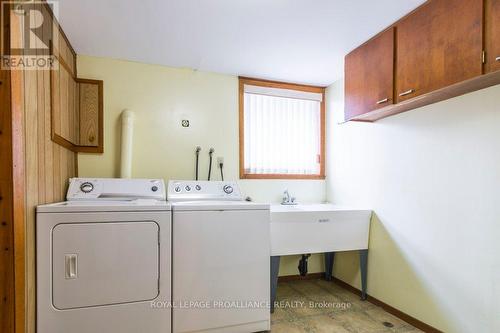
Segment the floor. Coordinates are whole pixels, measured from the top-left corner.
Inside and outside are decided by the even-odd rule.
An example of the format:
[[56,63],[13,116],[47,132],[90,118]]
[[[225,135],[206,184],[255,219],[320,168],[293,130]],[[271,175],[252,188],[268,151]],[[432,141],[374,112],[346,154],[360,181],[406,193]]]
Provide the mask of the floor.
[[422,332],[407,323],[386,312],[382,309],[366,301],[361,301],[358,296],[342,288],[334,283],[321,280],[302,280],[298,281],[279,283],[277,293],[277,302],[280,302],[271,318],[272,323],[271,328],[271,333],[365,333],[385,333],[394,332],[401,333],[406,332],[411,333]]

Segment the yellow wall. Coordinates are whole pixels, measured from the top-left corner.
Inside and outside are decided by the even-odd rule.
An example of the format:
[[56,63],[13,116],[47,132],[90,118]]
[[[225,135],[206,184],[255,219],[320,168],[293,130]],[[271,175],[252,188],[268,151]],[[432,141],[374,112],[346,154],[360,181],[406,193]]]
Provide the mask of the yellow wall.
[[[445,332],[500,332],[500,241],[500,85],[395,116],[373,123],[349,123],[337,125],[343,118],[343,81],[338,81],[327,90],[328,124],[327,169],[330,175],[327,184],[327,199],[336,203],[371,207],[375,212],[371,227],[368,278],[368,293],[412,316]],[[354,254],[341,254],[336,257],[334,275],[359,288],[358,257]]]
[[[216,150],[215,157],[224,156],[225,180],[238,180],[238,77],[225,75],[103,58],[78,56],[77,62],[79,77],[104,79],[104,154],[78,154],[79,177],[118,177],[120,156],[120,126],[119,117],[123,109],[130,109],[135,116],[132,173],[133,177],[176,179],[194,179],[195,151],[197,145],[202,147],[200,163],[200,176],[206,178],[208,170],[208,151],[211,146]],[[246,180],[239,183],[243,191],[256,201],[279,202],[286,187],[301,202],[321,202],[325,200],[325,181],[288,181],[266,180]],[[280,273],[286,275],[297,274],[297,257],[284,258]],[[321,257],[317,256],[311,259],[311,271],[322,271]],[[181,119],[190,119],[190,128],[181,127]],[[214,163],[213,170],[214,179],[219,179],[219,172]]]

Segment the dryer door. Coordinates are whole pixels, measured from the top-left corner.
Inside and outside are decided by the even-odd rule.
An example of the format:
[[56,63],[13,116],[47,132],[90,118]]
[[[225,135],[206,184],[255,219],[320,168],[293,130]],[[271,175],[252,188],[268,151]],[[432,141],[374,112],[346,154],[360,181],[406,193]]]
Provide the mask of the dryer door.
[[59,224],[53,228],[52,234],[53,306],[58,309],[68,309],[151,300],[157,297],[159,290],[159,227],[154,221],[143,222],[121,222],[77,223]]

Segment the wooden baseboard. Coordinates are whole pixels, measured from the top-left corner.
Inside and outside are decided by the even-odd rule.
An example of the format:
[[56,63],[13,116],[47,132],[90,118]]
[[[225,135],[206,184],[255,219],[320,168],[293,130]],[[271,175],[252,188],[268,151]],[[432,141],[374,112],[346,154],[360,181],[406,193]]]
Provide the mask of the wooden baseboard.
[[304,276],[299,275],[279,276],[277,281],[281,282],[285,282],[301,280],[315,280],[324,278],[325,274],[326,273],[311,273]]
[[[380,307],[389,313],[400,319],[425,332],[430,333],[443,333],[443,332],[411,316],[385,303],[374,297],[367,295],[367,301],[375,305]],[[301,280],[310,280],[321,279],[325,277],[325,273],[312,273],[305,276],[296,275],[284,276],[280,276],[278,282],[285,282]],[[361,297],[361,291],[347,283],[337,278],[332,277],[332,281],[341,287]]]

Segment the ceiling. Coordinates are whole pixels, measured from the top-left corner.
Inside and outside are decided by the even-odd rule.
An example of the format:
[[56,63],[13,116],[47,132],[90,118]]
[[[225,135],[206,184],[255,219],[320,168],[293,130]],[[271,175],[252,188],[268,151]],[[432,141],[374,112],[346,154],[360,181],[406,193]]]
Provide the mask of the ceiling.
[[156,64],[229,74],[327,86],[343,76],[343,57],[350,51],[425,1],[419,0],[244,0],[60,0],[59,5],[59,19],[74,48],[78,54],[116,58],[152,64]]

